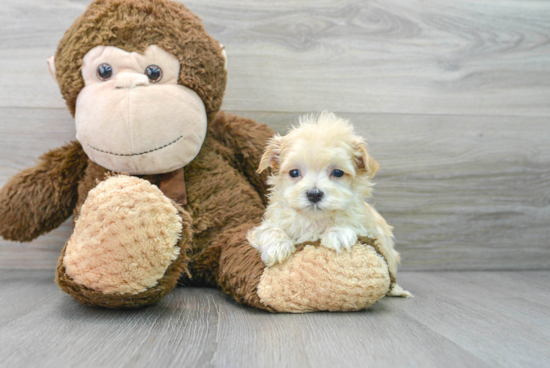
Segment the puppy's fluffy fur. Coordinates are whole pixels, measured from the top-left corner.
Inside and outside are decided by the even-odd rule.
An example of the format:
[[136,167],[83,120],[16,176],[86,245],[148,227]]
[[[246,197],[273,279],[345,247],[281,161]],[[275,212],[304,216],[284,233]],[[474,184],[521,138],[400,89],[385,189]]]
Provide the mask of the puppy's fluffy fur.
[[[364,200],[371,195],[371,180],[379,167],[367,152],[365,140],[354,133],[353,128],[347,121],[327,112],[315,115],[301,117],[299,126],[290,130],[286,136],[275,135],[270,141],[262,158],[258,173],[271,166],[274,172],[267,181],[270,186],[269,203],[262,224],[248,232],[249,243],[260,252],[263,261],[269,266],[283,262],[295,252],[295,245],[308,241],[320,241],[322,245],[338,252],[347,251],[357,242],[359,235],[377,239],[380,249],[387,261],[391,274],[396,275],[399,253],[394,250],[392,229],[377,211]],[[396,284],[390,295],[411,296]]]

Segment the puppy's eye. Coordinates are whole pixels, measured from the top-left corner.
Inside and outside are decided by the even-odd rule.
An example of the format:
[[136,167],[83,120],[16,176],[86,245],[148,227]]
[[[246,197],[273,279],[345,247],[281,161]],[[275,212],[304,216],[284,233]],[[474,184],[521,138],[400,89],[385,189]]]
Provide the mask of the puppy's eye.
[[332,176],[337,177],[341,177],[345,174],[344,173],[342,170],[337,169],[333,170],[332,175]]
[[289,171],[289,175],[293,178],[299,177],[300,175],[300,171],[296,169]]
[[150,65],[146,68],[145,73],[151,82],[156,83],[154,82],[159,82],[162,78],[162,72],[161,68],[156,65]]
[[100,80],[105,81],[110,79],[112,75],[113,71],[111,65],[107,63],[103,63],[98,66],[97,71],[97,75]]

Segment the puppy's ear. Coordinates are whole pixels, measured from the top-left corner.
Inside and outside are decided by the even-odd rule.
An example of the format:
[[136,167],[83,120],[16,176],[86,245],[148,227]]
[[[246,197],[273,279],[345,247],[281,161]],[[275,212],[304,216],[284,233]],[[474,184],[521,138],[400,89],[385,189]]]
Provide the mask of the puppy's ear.
[[358,169],[367,171],[368,175],[371,180],[380,167],[378,163],[370,156],[367,150],[366,144],[363,140],[359,140],[354,143],[354,151],[355,161]]
[[282,142],[283,137],[278,134],[274,135],[269,141],[264,153],[261,159],[257,173],[261,173],[262,172],[269,167],[270,167],[278,171],[279,167],[280,149]]

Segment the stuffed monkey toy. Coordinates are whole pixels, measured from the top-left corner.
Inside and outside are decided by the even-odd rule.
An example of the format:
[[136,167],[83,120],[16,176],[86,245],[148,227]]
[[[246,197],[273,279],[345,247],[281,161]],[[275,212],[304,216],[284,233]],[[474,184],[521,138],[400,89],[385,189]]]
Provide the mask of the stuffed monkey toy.
[[62,290],[84,304],[114,308],[137,308],[157,302],[178,285],[214,286],[233,296],[237,302],[273,312],[343,311],[363,309],[385,296],[394,284],[394,277],[372,239],[363,239],[349,252],[339,255],[317,244],[303,244],[291,259],[283,264],[267,268],[246,239],[247,231],[260,223],[266,204],[266,175],[256,173],[266,142],[274,134],[267,126],[219,111],[226,84],[225,54],[222,46],[205,32],[198,17],[181,4],[167,0],[95,0],[65,33],[49,66],[76,124],[76,141],[42,155],[38,164],[15,175],[0,191],[0,234],[4,239],[26,242],[52,230],[73,214],[73,233],[60,254],[55,280]]

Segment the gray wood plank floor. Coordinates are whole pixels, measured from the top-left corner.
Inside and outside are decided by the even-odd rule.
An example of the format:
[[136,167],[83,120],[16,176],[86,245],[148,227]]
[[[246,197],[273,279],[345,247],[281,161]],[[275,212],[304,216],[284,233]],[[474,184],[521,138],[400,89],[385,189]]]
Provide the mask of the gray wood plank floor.
[[178,288],[157,305],[143,310],[122,311],[92,308],[81,305],[57,289],[51,271],[0,270],[0,367],[136,367],[159,366],[212,367],[473,367],[550,367],[550,272],[405,272],[400,275],[401,284],[415,294],[415,299],[385,298],[367,311],[352,313],[320,313],[300,315],[271,314],[238,305],[224,294],[214,289]]

